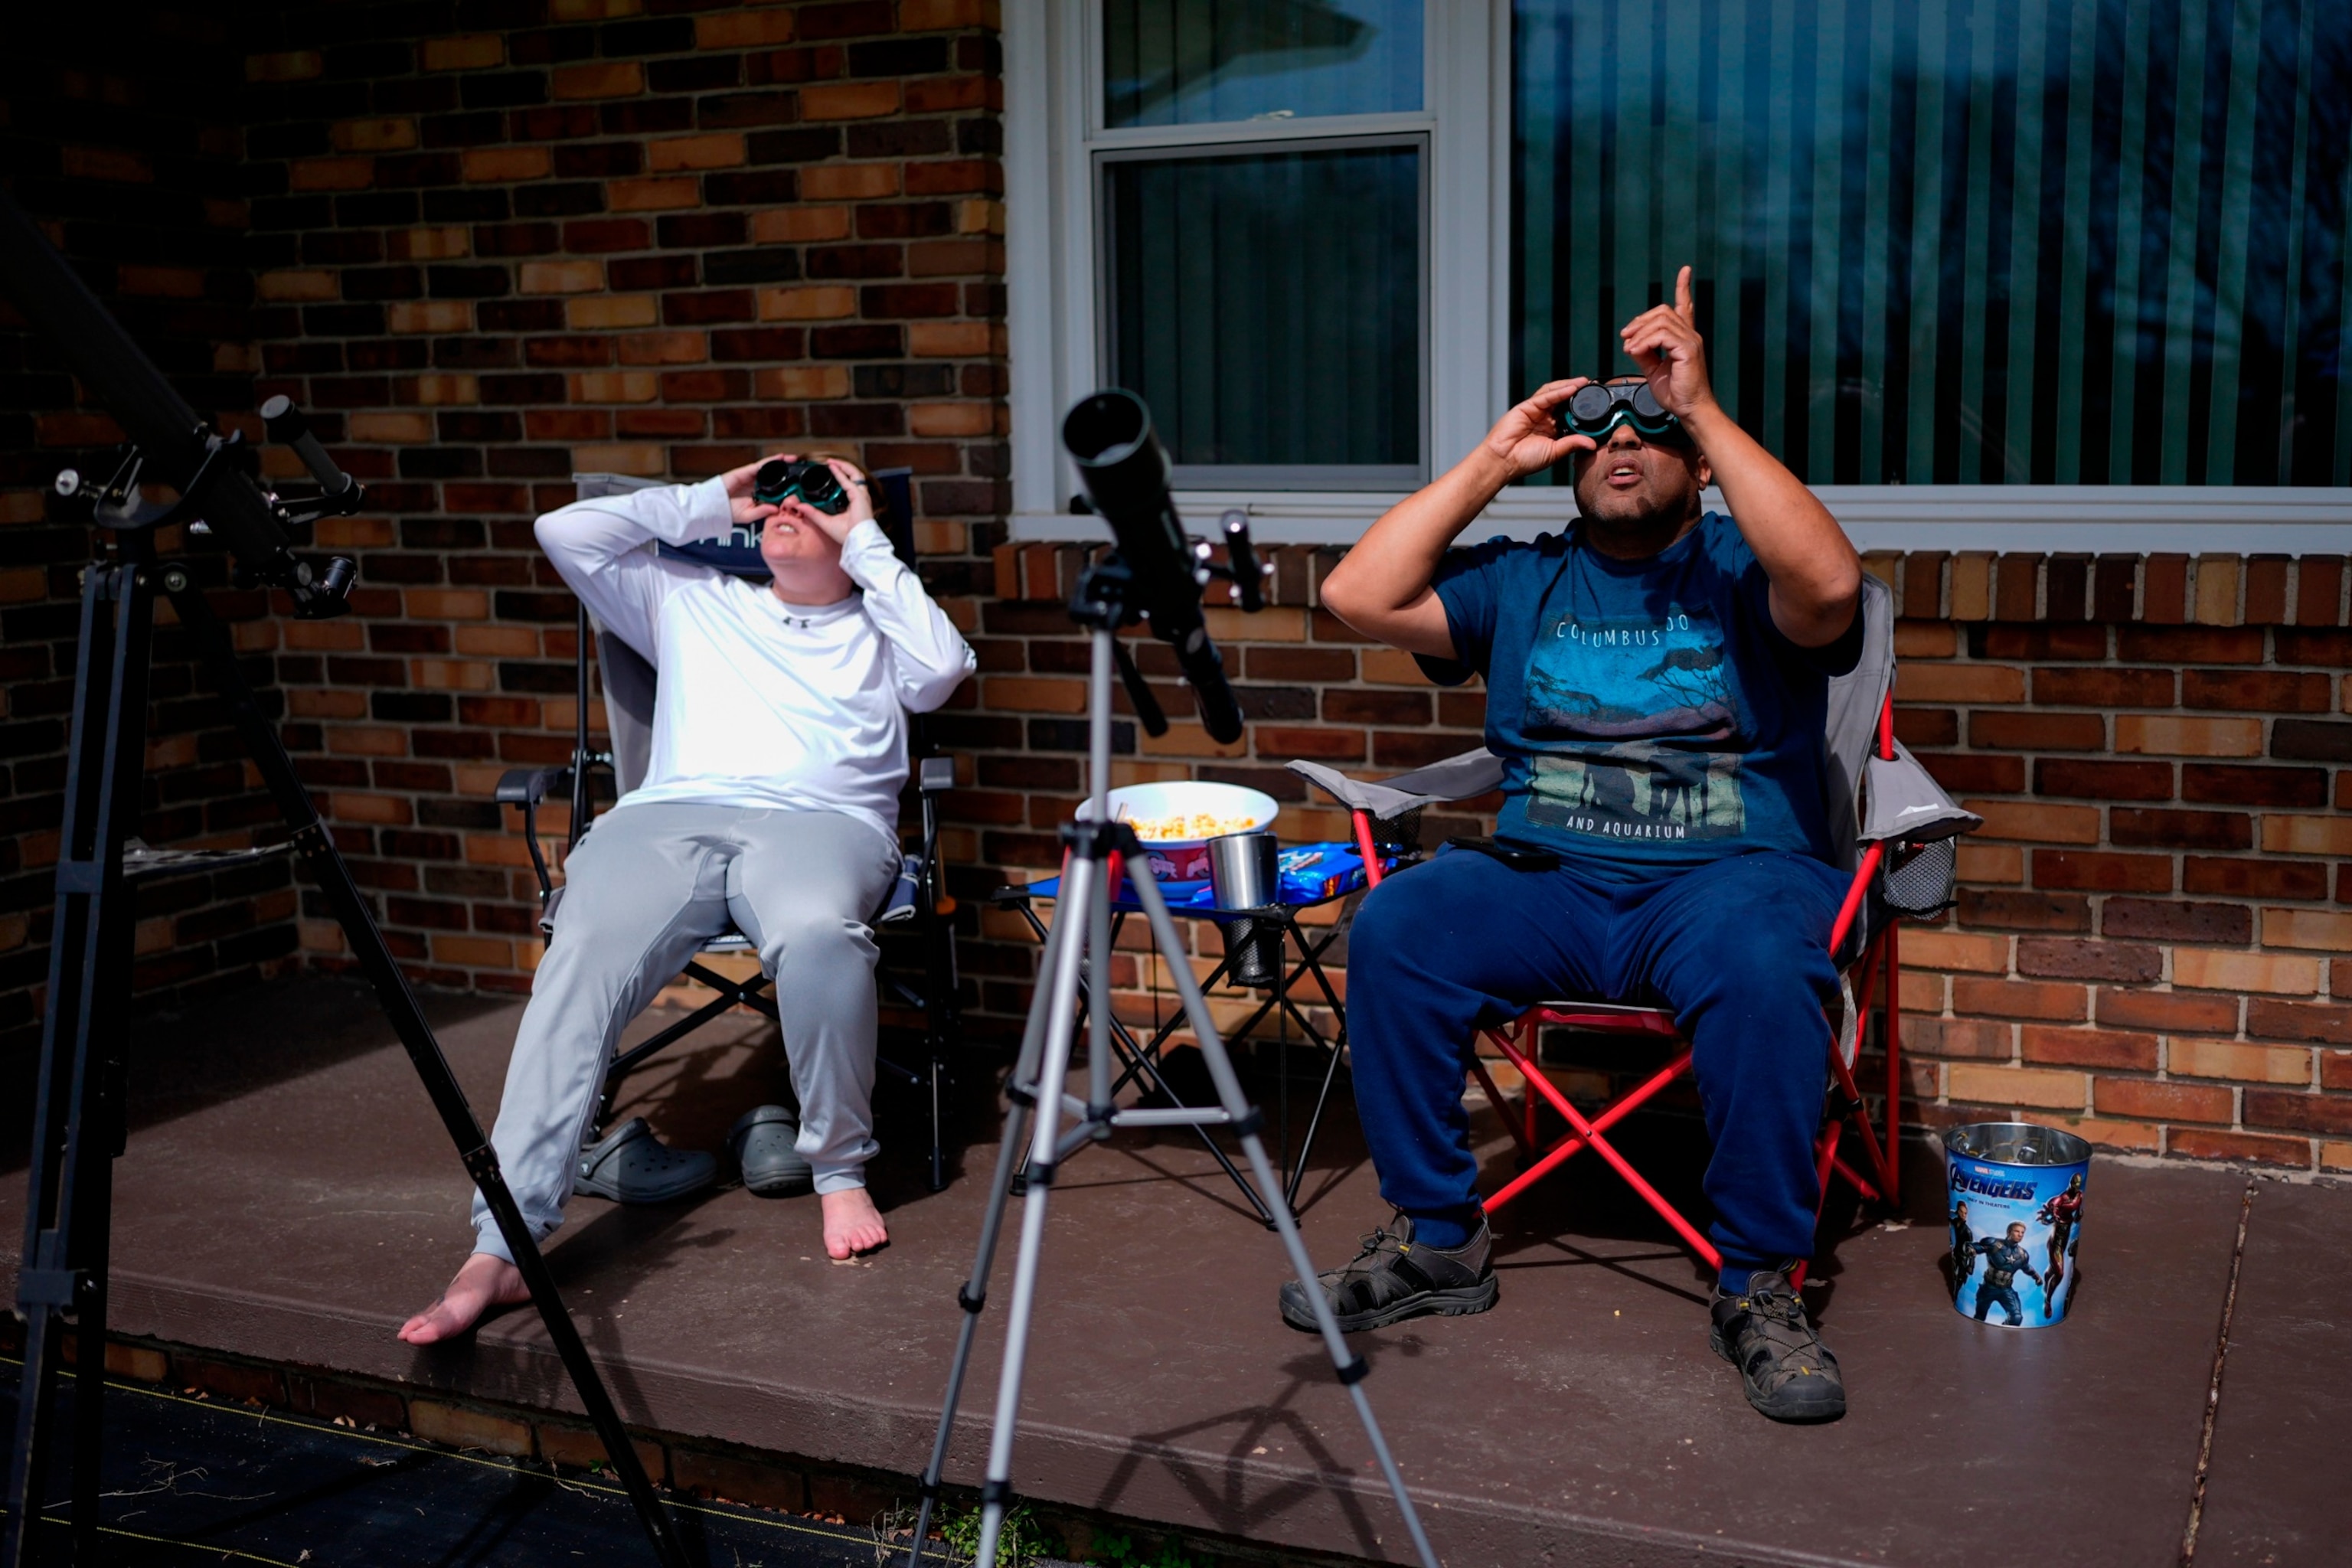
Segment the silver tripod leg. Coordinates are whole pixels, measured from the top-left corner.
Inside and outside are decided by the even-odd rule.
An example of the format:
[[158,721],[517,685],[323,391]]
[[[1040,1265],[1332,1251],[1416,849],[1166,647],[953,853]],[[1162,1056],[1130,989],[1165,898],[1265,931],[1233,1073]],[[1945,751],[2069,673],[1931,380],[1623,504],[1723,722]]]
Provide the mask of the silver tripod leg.
[[[1216,1089],[1221,1109],[1192,1113],[1201,1121],[1230,1123],[1236,1131],[1295,1272],[1312,1308],[1328,1352],[1349,1395],[1424,1568],[1439,1568],[1436,1558],[1361,1384],[1370,1367],[1348,1352],[1256,1130],[1260,1120],[1244,1095],[1192,972],[1185,948],[1143,858],[1129,856],[1128,877],[1150,921],[1157,948],[1167,963]],[[1006,1343],[982,1498],[983,1510],[976,1568],[993,1568],[1010,1491],[1011,1466],[1040,1248],[1057,1142],[1060,1100],[1042,1102],[1035,1126]],[[1040,1079],[1041,1092],[1066,1073],[1072,1008],[1058,991],[1064,981],[1075,991],[1075,942],[1064,950]],[[1088,900],[1108,894],[1092,880],[1097,867],[1089,857],[1078,896]],[[1081,929],[1091,901],[1080,910],[1064,909],[1064,922]],[[1062,889],[1070,893],[1079,858],[1074,856]],[[1150,1116],[1150,1124],[1165,1124],[1166,1112]]]
[[[1008,1082],[1008,1103],[999,1152],[971,1272],[958,1292],[958,1303],[964,1312],[929,1462],[923,1475],[919,1512],[908,1561],[908,1568],[917,1568],[926,1542],[982,1310],[1025,1122],[1041,1085],[1037,1073],[1054,990],[1042,984],[1034,995],[1019,1054]],[[1061,947],[1071,944],[1066,923],[1058,920],[1048,931],[1040,965],[1040,976],[1055,976]]]

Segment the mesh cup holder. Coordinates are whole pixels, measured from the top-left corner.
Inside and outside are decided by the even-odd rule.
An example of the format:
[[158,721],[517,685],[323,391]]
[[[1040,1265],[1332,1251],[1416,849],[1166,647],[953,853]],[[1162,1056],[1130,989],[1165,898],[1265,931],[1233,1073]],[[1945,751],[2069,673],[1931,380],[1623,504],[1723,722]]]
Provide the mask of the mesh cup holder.
[[1375,847],[1385,853],[1410,853],[1419,850],[1420,832],[1423,808],[1416,806],[1389,820],[1373,816],[1370,822],[1371,835]]
[[1241,918],[1222,922],[1224,948],[1232,965],[1226,978],[1229,984],[1250,988],[1271,988],[1278,982],[1284,959],[1284,928],[1280,921]]
[[1918,919],[1937,916],[1956,903],[1957,838],[1948,837],[1916,845],[1899,843],[1894,847],[1892,868],[1885,876],[1883,898],[1887,908],[1906,917]]

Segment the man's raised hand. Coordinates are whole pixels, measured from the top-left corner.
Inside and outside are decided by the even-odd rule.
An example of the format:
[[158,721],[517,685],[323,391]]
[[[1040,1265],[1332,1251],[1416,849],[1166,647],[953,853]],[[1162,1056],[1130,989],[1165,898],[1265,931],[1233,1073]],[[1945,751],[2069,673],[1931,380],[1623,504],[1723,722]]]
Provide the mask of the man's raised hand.
[[1675,289],[1675,304],[1654,306],[1625,325],[1620,331],[1623,349],[1647,379],[1654,397],[1670,412],[1685,419],[1713,401],[1702,339],[1695,324],[1695,308],[1691,287],[1692,268],[1686,265],[1679,269]]
[[1546,384],[1526,400],[1507,411],[1486,437],[1485,448],[1509,469],[1511,479],[1523,478],[1548,469],[1577,451],[1594,451],[1597,443],[1583,435],[1559,436],[1557,412],[1577,391],[1588,384],[1590,378],[1577,377]]

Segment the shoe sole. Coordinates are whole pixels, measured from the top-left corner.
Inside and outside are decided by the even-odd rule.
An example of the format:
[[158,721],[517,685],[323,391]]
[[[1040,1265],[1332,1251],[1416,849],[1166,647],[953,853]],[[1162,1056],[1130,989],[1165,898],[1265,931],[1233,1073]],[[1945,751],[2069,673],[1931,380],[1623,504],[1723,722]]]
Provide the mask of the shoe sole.
[[766,1198],[779,1198],[803,1195],[813,1191],[813,1173],[803,1172],[788,1175],[754,1178],[746,1173],[743,1182],[745,1189],[756,1196]]
[[1758,1394],[1718,1328],[1710,1325],[1710,1345],[1714,1352],[1740,1373],[1743,1394],[1754,1409],[1769,1419],[1785,1424],[1813,1424],[1839,1419],[1845,1414],[1846,1405],[1841,1389],[1834,1405],[1801,1401],[1786,1402],[1777,1405]]
[[[1355,1333],[1423,1316],[1465,1316],[1481,1313],[1494,1307],[1499,1295],[1499,1278],[1491,1276],[1473,1286],[1420,1292],[1365,1313],[1338,1315],[1337,1323],[1342,1333]],[[1288,1300],[1280,1302],[1283,1320],[1295,1329],[1307,1332],[1320,1331],[1310,1312],[1304,1322],[1292,1315]]]

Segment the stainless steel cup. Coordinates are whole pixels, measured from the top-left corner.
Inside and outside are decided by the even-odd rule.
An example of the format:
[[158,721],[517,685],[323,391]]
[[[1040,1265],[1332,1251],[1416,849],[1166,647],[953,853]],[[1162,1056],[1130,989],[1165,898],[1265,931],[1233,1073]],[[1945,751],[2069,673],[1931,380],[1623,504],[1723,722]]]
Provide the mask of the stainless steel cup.
[[[1221,910],[1259,909],[1280,901],[1278,840],[1269,832],[1248,832],[1217,837],[1207,841],[1211,886],[1216,907]],[[1247,987],[1274,985],[1282,962],[1282,927],[1277,921],[1244,918],[1223,921],[1225,948],[1231,963],[1229,980]]]

